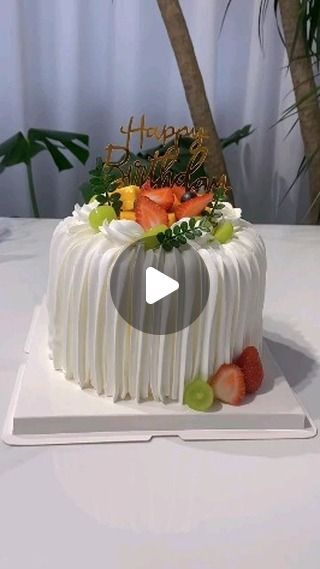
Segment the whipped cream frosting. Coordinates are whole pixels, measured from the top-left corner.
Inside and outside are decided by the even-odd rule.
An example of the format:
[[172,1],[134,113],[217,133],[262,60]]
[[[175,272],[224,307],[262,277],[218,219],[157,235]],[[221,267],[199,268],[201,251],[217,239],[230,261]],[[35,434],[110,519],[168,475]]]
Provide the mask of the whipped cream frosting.
[[[232,221],[235,230],[233,240],[223,245],[202,237],[191,243],[205,262],[210,278],[210,290],[209,299],[203,311],[194,323],[179,332],[162,336],[147,334],[133,328],[121,318],[112,301],[109,283],[113,265],[123,248],[141,236],[143,231],[138,223],[126,220],[114,220],[109,224],[105,223],[96,233],[88,225],[88,216],[97,203],[93,202],[82,207],[76,206],[72,216],[60,222],[55,230],[51,244],[47,303],[49,316],[49,345],[54,367],[63,371],[68,379],[73,379],[83,388],[93,386],[98,393],[112,396],[115,401],[129,396],[139,402],[151,395],[157,400],[177,400],[182,403],[185,384],[198,375],[206,378],[216,371],[221,364],[231,362],[248,345],[262,346],[262,312],[265,288],[266,264],[265,246],[251,224],[241,219],[241,211],[225,203],[224,218]],[[184,255],[174,249],[169,255]],[[119,287],[126,287],[126,282],[119,282]]]

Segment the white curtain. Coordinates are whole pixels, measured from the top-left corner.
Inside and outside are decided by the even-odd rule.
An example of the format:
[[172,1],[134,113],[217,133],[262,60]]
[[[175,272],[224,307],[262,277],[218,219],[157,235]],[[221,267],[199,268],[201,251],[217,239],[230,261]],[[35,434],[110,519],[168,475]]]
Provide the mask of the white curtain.
[[[106,143],[119,141],[119,128],[132,113],[137,118],[144,112],[150,124],[192,124],[174,56],[155,0],[0,0],[0,142],[20,130],[25,131],[31,127],[87,132],[90,136],[90,158],[86,166],[78,164],[70,171],[58,173],[49,156],[43,152],[34,159],[34,178],[42,217],[61,217],[70,213],[74,203],[80,200],[78,185],[86,180],[87,170],[94,165],[96,155],[102,155]],[[257,25],[260,0],[233,0],[221,34],[220,27],[227,0],[180,0],[189,28],[204,79],[209,100],[220,135],[224,136],[250,122],[255,130],[254,134],[225,152],[237,202],[243,208],[246,218],[252,221],[294,223],[300,219],[307,204],[306,180],[301,180],[280,207],[280,200],[295,176],[303,151],[299,129],[295,129],[288,139],[284,139],[290,124],[286,122],[275,128],[270,128],[293,99],[291,79],[285,68],[286,58],[277,31],[272,8],[267,16],[264,31],[264,54],[259,45]],[[0,215],[32,216],[24,165],[7,169],[0,177]]]

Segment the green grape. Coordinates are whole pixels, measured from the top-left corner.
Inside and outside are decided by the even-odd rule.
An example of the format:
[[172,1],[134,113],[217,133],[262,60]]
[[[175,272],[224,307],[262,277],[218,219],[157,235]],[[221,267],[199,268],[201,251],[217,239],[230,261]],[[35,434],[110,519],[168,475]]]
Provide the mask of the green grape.
[[214,392],[211,386],[205,381],[199,378],[196,378],[190,383],[186,385],[184,392],[184,403],[194,410],[201,411],[206,411],[212,406],[214,399]]
[[145,248],[146,250],[153,249],[158,246],[159,246],[159,242],[156,237],[158,233],[166,232],[167,226],[163,224],[161,224],[151,228],[145,232],[144,233],[142,238],[144,242]]
[[110,222],[114,219],[118,219],[116,213],[113,207],[109,205],[101,205],[96,208],[90,212],[89,217],[89,222],[91,226],[94,230],[98,231],[99,227],[102,225],[105,220]]
[[217,228],[214,233],[214,237],[220,244],[224,244],[232,239],[234,233],[234,229],[232,223],[228,221],[226,221],[217,227]]

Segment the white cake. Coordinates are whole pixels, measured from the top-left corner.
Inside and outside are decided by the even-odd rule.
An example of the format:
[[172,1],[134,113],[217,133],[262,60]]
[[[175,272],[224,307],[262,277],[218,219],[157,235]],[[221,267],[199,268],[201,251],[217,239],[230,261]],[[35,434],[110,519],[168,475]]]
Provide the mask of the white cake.
[[262,313],[265,289],[266,259],[264,244],[252,225],[240,219],[240,211],[227,203],[222,211],[225,220],[231,220],[234,226],[233,238],[224,244],[201,237],[191,243],[201,256],[207,268],[210,279],[210,292],[208,302],[200,315],[190,326],[176,333],[165,335],[146,334],[134,328],[122,319],[112,301],[110,293],[110,277],[113,266],[121,250],[143,234],[143,229],[137,222],[126,219],[105,222],[97,233],[91,228],[87,218],[97,203],[93,202],[80,207],[76,206],[72,217],[68,217],[59,223],[52,238],[48,287],[49,345],[54,367],[79,384],[82,388],[93,387],[98,393],[112,396],[115,401],[129,397],[139,402],[149,397],[162,401],[177,400],[182,403],[185,385],[197,376],[206,379],[218,370],[221,365],[234,361],[246,346],[255,346],[260,350],[262,337]]

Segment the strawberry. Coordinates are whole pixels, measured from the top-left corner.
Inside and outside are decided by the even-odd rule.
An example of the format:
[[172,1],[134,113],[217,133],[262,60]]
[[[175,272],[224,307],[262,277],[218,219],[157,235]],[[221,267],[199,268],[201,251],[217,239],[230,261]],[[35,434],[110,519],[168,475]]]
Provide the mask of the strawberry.
[[140,195],[148,198],[159,205],[166,210],[168,210],[172,207],[174,199],[174,195],[170,187],[165,187],[163,188],[155,188],[143,189],[140,194]]
[[223,364],[213,376],[208,381],[214,391],[216,398],[224,402],[234,405],[239,405],[245,397],[246,392],[246,388],[243,374],[240,368],[234,364]]
[[184,186],[174,185],[171,189],[178,200],[181,201],[181,199],[185,192],[186,191]]
[[180,205],[181,203],[180,201],[174,193],[173,195],[173,203],[169,211],[171,212],[175,212],[176,207]]
[[148,179],[142,184],[141,189],[141,190],[148,189],[148,190],[152,188],[152,187],[150,179]]
[[199,215],[213,198],[212,192],[201,195],[189,200],[182,203],[176,207],[175,212],[177,220],[179,220],[185,217],[191,217]]
[[157,225],[168,225],[168,216],[166,211],[156,203],[147,197],[142,195],[140,195],[136,203],[135,209],[136,217],[136,222],[140,224],[145,230],[147,230]]
[[247,346],[243,351],[241,355],[236,359],[235,364],[240,367],[243,373],[246,387],[246,393],[254,393],[258,390],[261,385],[264,375],[262,363],[259,354],[258,350],[253,346]]

